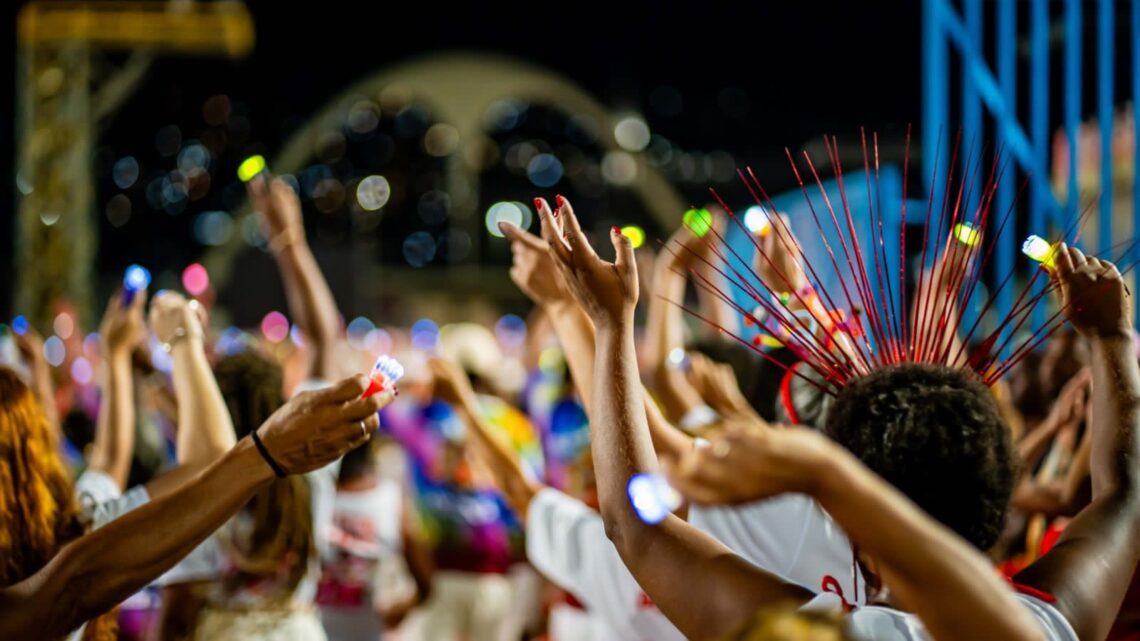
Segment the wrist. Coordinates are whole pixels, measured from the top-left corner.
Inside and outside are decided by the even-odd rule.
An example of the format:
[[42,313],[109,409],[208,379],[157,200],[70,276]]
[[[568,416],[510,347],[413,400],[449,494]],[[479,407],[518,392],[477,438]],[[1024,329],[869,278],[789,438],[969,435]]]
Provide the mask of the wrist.
[[243,478],[247,478],[258,485],[268,484],[276,478],[273,471],[258,451],[250,436],[246,436],[238,441],[227,453],[221,461],[232,460],[243,469]]
[[805,493],[811,496],[826,509],[826,505],[837,501],[841,501],[859,479],[860,463],[842,447],[828,441],[824,452],[810,459],[804,466],[804,472],[811,481]]
[[606,311],[601,312],[595,315],[591,314],[591,319],[596,329],[600,333],[612,333],[621,332],[625,330],[632,330],[633,326],[633,308],[619,310],[621,311],[614,313]]
[[1080,333],[1090,342],[1111,343],[1121,341],[1129,343],[1133,342],[1133,334],[1132,329],[1129,325],[1110,329],[1092,329]]

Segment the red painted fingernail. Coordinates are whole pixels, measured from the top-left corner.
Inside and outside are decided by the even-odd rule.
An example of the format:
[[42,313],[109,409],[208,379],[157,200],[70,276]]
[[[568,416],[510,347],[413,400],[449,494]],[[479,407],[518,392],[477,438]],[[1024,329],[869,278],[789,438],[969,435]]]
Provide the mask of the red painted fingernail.
[[560,206],[559,208],[555,208],[552,212],[553,217],[557,217],[559,213],[560,209]]
[[560,208],[565,205],[565,199],[562,195],[558,194],[560,195],[556,195],[556,202]]
[[540,198],[535,198],[534,200],[534,204],[536,209],[541,209],[542,207],[542,199]]
[[615,234],[619,234],[622,232],[621,231],[617,226],[613,226],[611,229],[611,233]]

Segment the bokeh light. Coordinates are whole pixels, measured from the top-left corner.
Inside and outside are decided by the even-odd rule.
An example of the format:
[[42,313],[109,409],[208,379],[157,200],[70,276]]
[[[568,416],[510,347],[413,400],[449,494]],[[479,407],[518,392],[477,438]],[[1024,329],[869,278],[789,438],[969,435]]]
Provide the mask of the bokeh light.
[[530,209],[521,203],[506,201],[500,201],[488,208],[485,218],[486,229],[493,236],[502,239],[503,235],[498,226],[502,221],[525,230],[530,227],[532,220],[532,214]]
[[527,177],[536,186],[545,188],[554,186],[560,181],[563,175],[563,166],[560,160],[552,154],[542,153],[534,156],[527,164]]
[[402,248],[404,258],[411,266],[419,268],[425,266],[434,259],[437,248],[436,242],[430,233],[423,231],[418,231],[411,234],[404,240]]
[[368,348],[366,340],[369,333],[376,328],[374,324],[370,319],[360,316],[353,319],[348,325],[346,329],[346,333],[349,344],[354,348],[363,350]]
[[623,151],[612,151],[605,154],[602,161],[601,168],[603,178],[612,185],[623,186],[632,184],[637,179],[637,162],[631,154]]
[[629,225],[621,228],[621,234],[630,239],[633,248],[636,249],[643,245],[646,237],[644,230],[640,227],[635,225]]
[[411,330],[411,339],[413,348],[423,350],[433,350],[437,346],[439,337],[439,327],[435,322],[429,319],[420,319],[413,324]]
[[385,177],[378,175],[370,175],[359,182],[355,195],[359,204],[365,211],[376,211],[383,207],[388,201],[391,195],[391,190],[389,182]]
[[289,333],[290,326],[287,318],[281,313],[277,311],[272,311],[264,316],[260,324],[260,328],[263,335],[270,343],[278,343],[285,339]]
[[183,270],[181,277],[183,287],[187,292],[196,297],[206,292],[209,286],[209,276],[205,267],[199,263],[192,263]]
[[26,334],[29,328],[29,324],[27,318],[22,315],[18,315],[12,319],[10,326],[14,333],[21,336]]
[[115,185],[121,189],[127,189],[134,185],[138,179],[140,174],[140,168],[136,159],[132,156],[126,156],[116,161],[112,168],[112,178]]
[[771,227],[770,219],[767,209],[759,205],[753,205],[748,207],[745,211],[743,222],[747,229],[754,234],[765,236],[770,231]]
[[70,339],[74,331],[75,327],[74,319],[72,315],[66,312],[61,312],[54,317],[53,322],[53,329],[54,333],[64,340]]
[[145,268],[138,265],[131,265],[125,270],[123,282],[123,288],[128,292],[137,292],[148,287],[151,281],[151,273]]
[[212,246],[220,246],[226,244],[233,235],[235,225],[231,215],[224,211],[205,211],[194,220],[193,231],[195,238],[200,244]]
[[59,367],[64,361],[66,357],[66,349],[63,341],[59,336],[52,335],[44,342],[43,349],[44,358],[52,367]]
[[712,227],[712,214],[707,209],[701,208],[687,210],[683,216],[683,223],[692,233],[698,237],[702,237],[709,233]]
[[239,166],[237,172],[238,179],[244,182],[248,182],[267,168],[267,163],[264,157],[260,155],[254,155],[245,159]]
[[86,358],[81,356],[76,358],[71,365],[70,372],[72,380],[80,385],[86,385],[90,384],[93,378],[93,369],[90,363]]
[[364,342],[367,350],[371,352],[380,354],[390,352],[393,345],[392,337],[387,331],[381,328],[374,328],[366,334]]
[[129,221],[132,213],[132,204],[130,198],[124,194],[120,193],[112,197],[108,202],[105,209],[106,216],[111,225],[116,228],[121,227]]
[[649,143],[651,134],[648,126],[644,120],[638,116],[632,115],[620,119],[614,126],[614,137],[619,146],[629,151],[642,151]]
[[211,156],[209,151],[201,143],[195,142],[189,143],[180,150],[177,157],[177,166],[179,170],[185,173],[189,173],[196,169],[208,169],[211,161]]
[[519,348],[524,344],[526,339],[527,329],[525,320],[514,314],[506,314],[499,319],[495,325],[495,334],[501,344],[509,349],[515,349]]
[[452,125],[444,123],[437,123],[429,128],[424,137],[424,149],[429,155],[437,157],[446,157],[455,152],[460,138],[458,130]]

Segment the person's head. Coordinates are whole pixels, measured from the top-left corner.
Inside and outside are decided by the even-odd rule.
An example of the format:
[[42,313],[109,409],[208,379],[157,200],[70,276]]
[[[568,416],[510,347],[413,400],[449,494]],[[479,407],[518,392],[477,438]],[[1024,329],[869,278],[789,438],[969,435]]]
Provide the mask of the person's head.
[[[73,485],[60,457],[55,432],[34,394],[12,369],[0,367],[0,585],[10,586],[34,574],[53,558],[63,545],[83,534],[84,528],[74,496]],[[115,617],[113,611],[94,620],[86,628],[84,639],[114,639],[116,634]]]
[[[277,480],[254,495],[247,505],[244,513],[250,520],[250,526],[240,541],[233,541],[233,548],[240,556],[236,564],[240,574],[243,568],[275,568],[269,574],[276,574],[278,568],[284,568],[288,578],[287,586],[292,589],[298,585],[308,569],[308,561],[315,553],[309,486],[302,476],[291,476]],[[237,438],[243,438],[261,425],[275,411],[284,404],[282,367],[255,351],[251,350],[223,358],[215,367],[215,376],[230,413]],[[263,570],[247,572],[253,575],[266,574]]]
[[1010,433],[989,390],[970,372],[934,365],[910,364],[881,368],[848,384],[837,396],[826,417],[824,431],[935,518],[983,551],[994,545],[1003,527],[1016,473]]

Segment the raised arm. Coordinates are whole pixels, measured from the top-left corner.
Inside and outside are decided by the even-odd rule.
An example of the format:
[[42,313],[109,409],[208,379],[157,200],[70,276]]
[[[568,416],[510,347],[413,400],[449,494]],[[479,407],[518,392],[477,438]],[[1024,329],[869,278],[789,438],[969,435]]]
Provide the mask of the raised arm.
[[313,378],[331,380],[338,376],[334,350],[340,335],[340,322],[337,305],[326,280],[307,242],[303,225],[300,202],[290,185],[280,178],[270,181],[264,177],[257,177],[248,184],[248,191],[251,202],[260,215],[270,239],[269,245],[283,279],[291,315],[301,329],[312,359],[308,375]]
[[31,376],[31,387],[45,414],[52,428],[58,431],[61,427],[58,409],[56,403],[50,366],[44,354],[44,343],[42,338],[34,328],[29,327],[25,333],[15,335],[15,342],[23,360],[29,364]]
[[120,490],[124,489],[128,478],[133,451],[136,426],[132,360],[131,352],[145,337],[143,312],[146,296],[141,292],[133,298],[129,305],[124,306],[122,292],[116,292],[111,298],[100,327],[100,336],[104,352],[104,370],[102,376],[102,393],[94,442],[88,460],[88,469],[107,474],[118,486]]
[[1075,248],[1058,247],[1055,278],[1060,282],[1062,297],[1071,324],[1091,345],[1092,392],[1091,459],[1092,502],[1071,521],[1056,546],[1016,577],[1019,582],[1055,596],[1057,609],[1067,618],[1081,639],[1103,639],[1110,629],[1140,559],[1140,465],[1140,369],[1135,356],[1131,325],[1132,303],[1119,273],[1113,264],[1086,256]]
[[150,327],[155,336],[170,352],[173,362],[173,380],[178,407],[176,454],[179,467],[152,480],[146,487],[152,500],[161,496],[206,467],[235,445],[235,435],[231,417],[208,362],[203,341],[203,332],[198,316],[182,296],[172,292],[164,292],[157,295],[151,304]]
[[625,490],[632,475],[652,471],[657,467],[646,418],[634,349],[633,312],[637,298],[637,280],[632,245],[615,230],[610,237],[617,253],[616,264],[602,261],[589,245],[568,202],[563,201],[557,220],[547,206],[540,207],[544,236],[567,285],[597,326],[593,404],[590,417],[591,443],[601,511],[607,534],[634,577],[665,615],[690,639],[720,639],[763,605],[785,600],[805,602],[811,592],[785,583],[737,557],[719,543],[672,515],[656,527],[642,522],[633,511]]
[[809,494],[836,520],[864,556],[870,559],[899,606],[916,614],[935,640],[978,639],[1001,639],[1009,641],[1034,641],[1043,639],[1043,632],[1016,599],[1012,590],[993,570],[988,560],[955,534],[924,513],[895,488],[871,472],[851,454],[816,431],[797,427],[784,430],[733,430],[713,439],[709,447],[694,450],[669,472],[673,484],[692,501],[710,503],[744,503],[791,491]]
[[528,478],[524,472],[519,456],[496,432],[494,428],[483,418],[476,395],[462,369],[452,362],[437,358],[428,362],[433,375],[437,397],[451,404],[471,431],[477,445],[476,450],[483,459],[494,478],[495,484],[503,493],[511,507],[521,519],[525,519],[531,500],[543,486]]
[[[179,560],[238,510],[256,490],[274,479],[274,473],[248,436],[194,479],[160,499],[147,504],[68,545],[39,572],[18,584],[0,588],[0,638],[59,638],[137,591]],[[358,375],[326,390],[298,395],[272,415],[257,431],[269,455],[286,473],[303,473],[320,467],[366,441],[378,425],[377,410],[392,398],[391,391],[361,399],[368,380]]]
[[[529,298],[546,311],[565,354],[570,373],[588,413],[593,399],[595,336],[594,324],[566,287],[565,280],[556,266],[546,241],[506,223],[500,223],[500,229],[512,242],[513,263],[510,273],[512,279]],[[692,439],[676,429],[661,417],[650,425],[655,450],[665,456],[679,456],[692,446]],[[534,200],[539,211],[554,215],[545,200],[539,198]],[[646,403],[654,402],[647,397]]]

